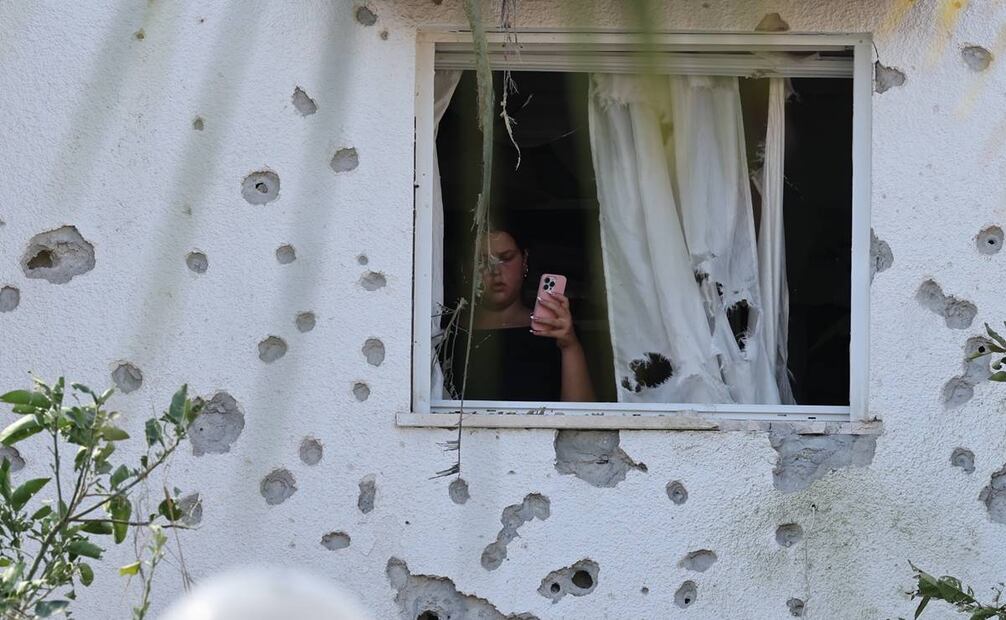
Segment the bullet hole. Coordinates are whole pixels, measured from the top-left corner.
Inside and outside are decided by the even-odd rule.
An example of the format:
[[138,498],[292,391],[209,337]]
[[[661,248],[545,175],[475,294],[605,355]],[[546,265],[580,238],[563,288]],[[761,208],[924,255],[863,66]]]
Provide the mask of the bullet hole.
[[650,388],[658,386],[668,380],[673,374],[673,368],[668,358],[658,353],[649,352],[644,354],[643,358],[632,360],[629,364],[629,370],[633,373],[633,377],[623,376],[620,386],[629,391],[639,393],[644,388]]
[[359,265],[363,266],[367,265],[369,261],[368,257],[364,254],[360,254],[357,258],[357,261]]
[[22,269],[27,278],[44,279],[54,284],[63,284],[69,282],[73,277],[91,271],[95,265],[94,246],[85,240],[74,226],[64,226],[59,228],[38,234],[31,239],[21,260]]
[[186,258],[186,264],[190,270],[198,274],[201,274],[206,272],[208,268],[208,258],[203,252],[193,251],[188,254]]
[[679,563],[679,567],[698,572],[704,572],[710,568],[717,560],[717,556],[713,551],[705,549],[689,552]]
[[688,494],[686,489],[680,481],[669,481],[666,487],[666,492],[668,497],[674,504],[679,505],[684,504],[688,498]]
[[389,32],[386,30],[382,30],[379,35],[382,40],[388,40],[389,36]]
[[963,377],[954,377],[947,382],[944,386],[941,395],[944,407],[949,410],[961,406],[973,398],[974,392],[973,384]]
[[201,498],[199,493],[191,493],[179,498],[175,503],[176,508],[181,515],[181,521],[185,526],[194,527],[200,524],[202,519],[203,509]]
[[961,406],[974,397],[974,386],[987,380],[991,375],[989,364],[991,359],[987,356],[976,357],[974,356],[988,352],[991,342],[986,337],[976,336],[968,339],[965,343],[963,361],[963,374],[952,378],[944,385],[941,396],[945,409],[949,410]]
[[964,348],[964,357],[963,361],[964,377],[973,384],[977,384],[986,380],[991,376],[990,363],[990,356],[984,354],[991,351],[992,342],[983,336],[973,336],[966,341]]
[[777,529],[775,535],[775,539],[780,546],[786,547],[790,547],[798,543],[803,538],[803,532],[802,527],[798,524],[791,523],[780,525]]
[[373,26],[377,20],[377,15],[370,9],[366,6],[358,6],[355,11],[355,17],[357,22],[364,26]]
[[0,445],[0,462],[7,461],[9,464],[9,473],[15,473],[23,469],[25,465],[25,461],[17,449],[11,446]]
[[485,548],[481,556],[481,564],[487,570],[496,570],[507,556],[507,545],[518,536],[518,528],[536,518],[543,521],[550,517],[550,502],[548,498],[538,493],[527,494],[521,504],[508,505],[502,512],[501,521],[502,527],[497,535],[496,540]]
[[354,148],[340,148],[333,156],[330,163],[330,166],[334,172],[338,173],[351,171],[358,167],[359,161],[357,150]]
[[111,377],[115,385],[122,393],[127,394],[137,390],[141,387],[143,379],[142,373],[139,368],[132,364],[127,362],[122,362],[111,372]]
[[376,493],[376,475],[370,474],[361,479],[359,483],[358,509],[364,514],[373,511]]
[[993,56],[991,52],[985,48],[980,46],[968,46],[963,48],[961,52],[962,58],[966,65],[973,71],[980,72],[986,70],[993,60]]
[[295,320],[295,324],[299,332],[304,333],[312,331],[316,324],[316,318],[314,313],[307,310],[306,312],[302,312],[297,315]]
[[302,462],[310,466],[315,465],[320,462],[323,456],[323,447],[320,441],[311,437],[305,437],[302,441],[299,448],[299,456]]
[[543,578],[537,592],[556,603],[568,593],[574,596],[584,596],[594,591],[596,585],[599,568],[597,563],[589,559],[582,559],[571,566],[553,571]]
[[272,471],[263,478],[260,484],[260,494],[265,498],[267,505],[277,505],[282,503],[297,491],[295,480],[292,474],[286,469],[281,468]]
[[648,594],[650,590],[649,589],[648,587],[642,586],[640,590],[641,594],[646,595]]
[[755,28],[755,31],[764,32],[781,32],[788,31],[790,28],[789,24],[784,20],[779,13],[770,13],[765,15]]
[[970,327],[977,313],[977,307],[972,303],[953,296],[946,296],[939,285],[934,280],[930,279],[923,282],[918,289],[916,296],[917,301],[924,307],[937,314],[943,316],[947,327],[954,329],[965,329]]
[[727,320],[733,334],[739,350],[743,352],[746,348],[747,330],[751,313],[751,309],[747,301],[742,299],[727,308],[726,311]]
[[144,40],[145,38],[145,33],[143,29],[142,28],[135,32],[133,37],[137,40]]
[[982,490],[979,496],[979,500],[985,503],[990,518],[993,522],[1000,523],[1006,523],[1006,466],[1005,466],[992,474],[989,485]]
[[283,357],[287,351],[287,345],[283,339],[275,336],[269,336],[258,344],[258,355],[261,361],[267,363],[271,363]]
[[351,537],[346,533],[342,531],[333,531],[322,536],[321,541],[321,545],[327,549],[332,551],[346,548],[350,546],[351,542]]
[[204,119],[200,116],[196,116],[192,122],[192,128],[197,131],[204,131]]
[[697,597],[697,588],[695,583],[691,581],[685,581],[677,590],[675,593],[675,604],[680,608],[686,608],[692,605],[695,601]]
[[366,383],[362,382],[356,382],[353,386],[352,391],[356,399],[361,402],[365,401],[369,398],[371,391],[369,387]]
[[373,366],[380,366],[383,362],[385,358],[385,347],[381,340],[375,338],[371,338],[366,340],[361,350],[368,363]]
[[786,604],[792,617],[804,617],[805,603],[801,599],[795,598],[789,598]]
[[906,79],[905,74],[897,68],[885,66],[879,60],[874,63],[875,77],[875,92],[881,94],[892,88],[902,86]]
[[10,312],[18,307],[20,300],[20,290],[11,286],[5,286],[0,289],[0,312]]
[[646,472],[646,464],[634,462],[619,446],[620,440],[618,431],[558,430],[554,439],[555,458],[555,469],[561,474],[571,474],[597,487],[610,488],[624,480],[627,473],[631,468]]
[[998,226],[992,226],[980,231],[976,237],[976,246],[979,253],[986,255],[992,255],[997,253],[1001,250],[1004,238],[1003,230]]
[[298,86],[297,88],[296,86],[291,98],[292,103],[296,110],[303,116],[311,115],[317,112],[318,107],[314,100],[306,94],[307,93]]
[[495,620],[538,620],[535,616],[525,613],[505,615],[485,599],[459,592],[453,582],[446,577],[411,574],[405,562],[392,556],[387,563],[386,574],[395,593],[395,601],[399,609],[399,617],[420,620],[464,620],[468,619]]
[[383,273],[368,271],[361,278],[360,283],[363,288],[368,291],[374,291],[386,286],[386,279]]
[[455,504],[462,505],[466,503],[470,498],[468,484],[464,479],[458,478],[451,482],[448,488],[450,498]]
[[772,430],[769,435],[770,443],[779,455],[773,473],[774,487],[786,494],[808,488],[813,482],[840,468],[869,465],[872,461],[876,447],[876,435],[831,434],[827,435],[803,435],[790,430]]
[[871,283],[876,274],[888,270],[893,264],[893,254],[889,245],[886,241],[879,239],[871,228],[871,244],[870,251],[871,273]]
[[260,170],[251,173],[242,181],[242,195],[248,203],[255,205],[260,205],[268,203],[276,199],[280,190],[280,180],[278,176],[275,172],[268,170]]
[[952,466],[961,468],[966,474],[970,474],[975,471],[974,460],[974,455],[972,451],[968,449],[959,447],[954,449],[949,460]]
[[231,446],[238,438],[243,430],[245,424],[244,415],[235,399],[229,393],[221,391],[216,393],[204,406],[200,414],[188,428],[188,437],[192,447],[194,456],[201,456],[205,454],[221,454],[229,452]]
[[285,244],[278,247],[275,252],[276,260],[283,265],[291,263],[296,259],[296,253],[294,247],[288,244]]

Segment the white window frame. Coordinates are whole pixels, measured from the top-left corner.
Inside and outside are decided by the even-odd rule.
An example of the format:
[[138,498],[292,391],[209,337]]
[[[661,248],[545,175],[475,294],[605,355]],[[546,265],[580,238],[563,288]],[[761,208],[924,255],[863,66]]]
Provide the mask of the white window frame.
[[[603,69],[612,72],[635,72],[651,67],[664,72],[772,77],[849,77],[849,62],[832,62],[823,57],[811,62],[776,53],[758,57],[731,55],[730,51],[758,51],[769,52],[853,49],[853,141],[850,373],[850,406],[641,403],[599,403],[492,401],[464,400],[464,426],[471,428],[557,428],[703,430],[722,428],[724,421],[818,422],[852,429],[876,419],[868,413],[869,343],[871,160],[873,52],[869,34],[731,33],[667,33],[524,31],[517,34],[523,51],[504,55],[500,52],[507,33],[488,32],[492,69],[586,72]],[[431,401],[432,327],[432,158],[435,145],[433,117],[433,89],[435,68],[471,68],[471,34],[462,30],[419,31],[416,51],[414,249],[414,273],[411,411],[397,413],[397,425],[447,428],[457,426],[460,401]],[[641,42],[661,53],[645,67],[630,51],[639,49]],[[701,57],[675,52],[706,51]]]

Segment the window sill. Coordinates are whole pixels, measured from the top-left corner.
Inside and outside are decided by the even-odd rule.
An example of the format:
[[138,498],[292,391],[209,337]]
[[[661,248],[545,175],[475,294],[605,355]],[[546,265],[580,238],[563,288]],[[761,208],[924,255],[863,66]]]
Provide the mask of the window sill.
[[[828,433],[876,434],[880,432],[880,422],[851,421],[849,406],[710,405],[645,404],[633,403],[552,403],[481,401],[466,401],[463,425],[469,428],[529,428],[659,430],[766,430],[783,424],[800,433]],[[409,427],[456,428],[460,406],[459,401],[434,401],[430,413],[405,412],[397,414],[397,426]]]

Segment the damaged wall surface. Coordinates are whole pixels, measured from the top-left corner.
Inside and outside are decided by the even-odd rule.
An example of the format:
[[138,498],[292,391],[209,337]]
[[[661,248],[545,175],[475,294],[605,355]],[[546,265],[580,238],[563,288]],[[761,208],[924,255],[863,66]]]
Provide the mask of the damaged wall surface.
[[[455,437],[446,430],[395,427],[395,413],[410,410],[415,61],[417,32],[434,24],[468,28],[459,0],[307,0],[295,3],[48,1],[0,4],[0,136],[0,391],[27,386],[26,373],[120,388],[111,402],[134,438],[182,382],[208,402],[207,412],[163,478],[151,482],[181,489],[192,530],[179,533],[188,570],[197,581],[229,567],[272,561],[313,571],[354,591],[377,618],[417,619],[426,612],[490,618],[890,618],[912,616],[910,560],[934,574],[954,573],[983,593],[1006,577],[1005,391],[966,357],[982,345],[983,324],[1005,320],[1002,189],[1003,74],[995,53],[1006,19],[1001,3],[798,0],[655,2],[649,20],[659,30],[873,33],[877,51],[872,120],[870,415],[883,421],[880,435],[803,434],[781,424],[717,432],[465,430],[463,480],[430,478],[453,459],[437,445]],[[520,4],[515,23],[525,28],[638,29],[637,17],[622,0],[539,0]],[[91,588],[78,590],[77,618],[128,617],[139,583],[125,584],[114,569],[135,559],[127,545],[110,548]],[[10,451],[15,481],[48,475],[42,445]],[[181,580],[165,567],[154,580],[153,616],[181,593]],[[485,2],[486,22],[499,22],[499,2]]]

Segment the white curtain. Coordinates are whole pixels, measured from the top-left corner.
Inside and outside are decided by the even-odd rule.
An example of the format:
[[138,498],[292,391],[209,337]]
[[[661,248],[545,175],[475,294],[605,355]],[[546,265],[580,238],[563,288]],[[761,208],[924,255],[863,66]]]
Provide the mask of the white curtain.
[[788,334],[789,306],[786,270],[783,204],[785,143],[785,104],[787,96],[787,81],[783,78],[770,78],[769,99],[764,161],[759,185],[761,196],[761,217],[759,231],[759,279],[762,292],[764,319],[763,323],[765,348],[774,367],[781,402],[787,404],[795,403],[790,382],[788,368]]
[[608,299],[609,320],[619,401],[634,402],[730,402],[730,396],[722,380],[709,332],[677,209],[661,131],[661,116],[666,110],[666,79],[604,74],[592,76],[589,110],[590,137],[600,208],[602,251]]
[[[442,339],[441,319],[444,299],[443,284],[443,257],[444,223],[443,202],[437,149],[434,143],[432,176],[433,190],[433,247],[432,270],[433,281],[432,292],[432,331],[434,344]],[[462,71],[444,70],[436,70],[434,80],[434,122],[435,138],[441,120],[451,100],[462,75]],[[435,355],[432,361],[431,399],[443,399],[443,372]]]
[[[774,315],[768,315],[761,296],[759,253],[755,232],[737,78],[644,76],[593,74],[589,104],[591,143],[600,207],[602,248],[609,301],[609,319],[620,402],[732,403],[781,403],[775,364],[780,335]],[[741,338],[736,338],[727,318],[747,319]],[[765,317],[772,317],[775,328],[771,350],[766,341]],[[781,236],[775,236],[772,250],[782,254]]]

